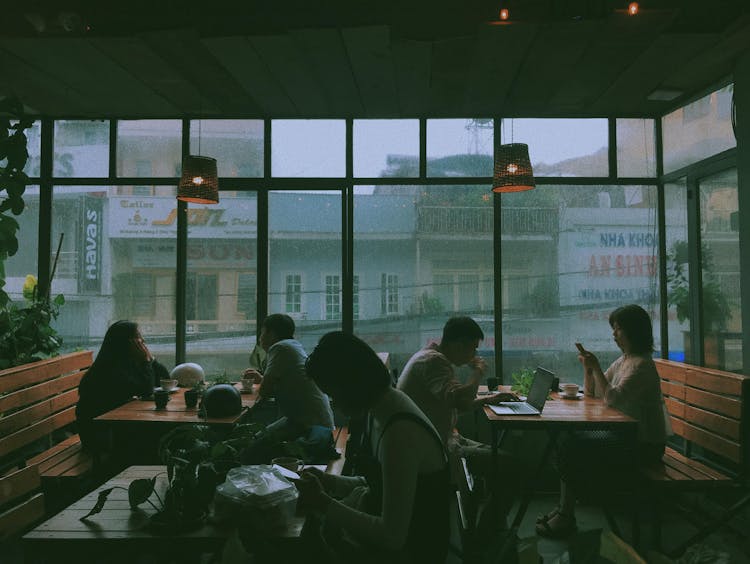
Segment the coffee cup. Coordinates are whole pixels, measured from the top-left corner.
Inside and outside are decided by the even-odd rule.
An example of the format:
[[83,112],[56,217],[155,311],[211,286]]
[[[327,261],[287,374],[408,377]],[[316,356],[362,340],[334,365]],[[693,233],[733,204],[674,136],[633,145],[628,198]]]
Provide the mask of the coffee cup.
[[242,391],[252,392],[253,387],[254,383],[254,379],[252,378],[243,378],[241,381]]
[[175,379],[161,379],[160,381],[160,385],[163,391],[164,390],[169,391],[176,387],[178,381]]
[[185,391],[184,396],[185,403],[187,408],[195,408],[197,405],[199,397],[198,391],[194,389],[190,389]]
[[278,457],[271,460],[272,464],[280,466],[284,468],[293,472],[298,472],[302,469],[304,465],[304,461],[300,459],[293,457]]
[[564,383],[559,386],[561,387],[563,396],[570,398],[577,397],[579,390],[579,385],[575,383]]
[[166,406],[170,399],[169,393],[165,390],[157,390],[154,394],[154,400],[156,405],[156,409],[162,410],[166,408]]
[[495,377],[487,377],[486,380],[486,384],[488,388],[489,391],[495,391],[497,388],[499,384],[499,378]]

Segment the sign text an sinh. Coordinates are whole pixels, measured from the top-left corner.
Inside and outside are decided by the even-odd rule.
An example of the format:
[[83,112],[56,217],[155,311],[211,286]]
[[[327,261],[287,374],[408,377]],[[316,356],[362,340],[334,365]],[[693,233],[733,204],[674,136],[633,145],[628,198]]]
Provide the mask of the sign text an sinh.
[[655,276],[657,269],[657,257],[653,255],[591,255],[589,260],[588,277],[626,277]]

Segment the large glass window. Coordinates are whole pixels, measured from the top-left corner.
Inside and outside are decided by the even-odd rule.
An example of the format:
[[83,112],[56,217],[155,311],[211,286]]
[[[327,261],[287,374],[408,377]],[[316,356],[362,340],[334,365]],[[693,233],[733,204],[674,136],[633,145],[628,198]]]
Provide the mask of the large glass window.
[[341,278],[342,255],[341,250],[341,193],[337,191],[300,192],[296,191],[274,191],[269,193],[269,280],[268,313],[287,313],[295,320],[297,337],[307,350],[311,351],[322,335],[329,331],[341,329],[340,317],[328,318],[329,294],[328,276]]
[[[503,351],[506,382],[514,372],[540,364],[555,370],[563,381],[582,382],[582,373],[574,343],[581,342],[586,349],[596,352],[604,368],[620,354],[612,338],[608,317],[611,311],[622,304],[637,303],[654,316],[658,309],[658,243],[656,213],[656,188],[647,186],[538,186],[535,190],[503,197],[501,286],[503,306]],[[658,338],[658,318],[656,318],[654,336]]]
[[117,176],[122,177],[179,177],[181,173],[182,150],[181,146],[182,123],[178,120],[122,120],[117,122]]
[[[210,376],[222,374],[236,379],[248,365],[248,357],[256,341],[257,235],[257,195],[253,192],[222,191],[219,204],[213,205],[188,204],[187,216],[188,228],[186,298],[187,338],[186,357],[188,361],[198,362]],[[174,264],[175,256],[170,257]]]
[[192,120],[190,124],[190,148],[191,154],[210,156],[217,159],[218,173],[220,177],[263,177],[264,125],[263,120]]
[[692,363],[694,359],[690,347],[691,336],[689,320],[690,311],[689,272],[688,252],[687,205],[688,204],[686,178],[665,184],[665,207],[667,263],[668,319],[668,358],[676,361]]
[[736,142],[731,125],[731,100],[733,92],[733,85],[729,85],[662,117],[664,156],[664,173],[671,172],[736,146]]
[[443,177],[448,176],[462,176],[466,177],[479,176],[491,176],[493,171],[494,139],[492,119],[429,119],[427,123],[427,175]]
[[419,175],[419,120],[354,120],[353,133],[354,177],[414,177]]
[[617,154],[617,173],[619,177],[656,177],[656,171],[654,119],[616,119]]
[[699,180],[702,251],[702,300],[704,327],[704,365],[715,368],[742,371],[742,339],[740,276],[738,260],[739,252],[739,221],[737,172],[735,168]]
[[272,175],[278,177],[345,177],[345,122],[341,120],[272,120],[272,150],[271,159]]
[[526,143],[529,147],[529,153],[535,176],[568,177],[572,176],[595,177],[605,177],[609,175],[608,154],[608,121],[604,119],[504,119],[502,123],[502,143],[517,142]]
[[376,350],[390,353],[391,367],[399,371],[412,354],[432,341],[439,340],[446,320],[454,314],[470,315],[481,325],[486,336],[479,351],[494,371],[494,334],[492,276],[493,207],[489,188],[485,186],[403,186],[396,192],[381,187],[355,186],[354,244],[354,267],[356,275],[355,332]]
[[16,234],[19,244],[16,254],[5,259],[3,263],[5,274],[5,285],[3,289],[14,302],[22,300],[22,289],[27,275],[37,275],[38,270],[37,263],[39,216],[39,186],[27,186],[23,196],[25,204],[25,208],[22,214],[17,216],[8,214],[19,223],[19,229]]
[[56,120],[55,124],[54,139],[54,153],[53,176],[58,177],[107,177],[109,173],[109,141],[110,121]]

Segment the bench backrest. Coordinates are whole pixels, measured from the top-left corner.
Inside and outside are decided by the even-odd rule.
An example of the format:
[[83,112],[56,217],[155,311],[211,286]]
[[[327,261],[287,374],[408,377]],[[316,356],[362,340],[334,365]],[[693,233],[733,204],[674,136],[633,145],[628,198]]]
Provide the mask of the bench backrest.
[[9,475],[0,478],[0,541],[3,541],[24,530],[41,519],[45,515],[44,497],[40,488],[41,483],[37,466],[31,466],[14,472]]
[[740,475],[747,471],[749,460],[748,442],[750,416],[748,398],[750,390],[750,377],[729,372],[660,359],[654,359],[661,381],[661,387],[670,416],[673,432],[685,441],[686,455],[691,456],[691,446],[696,445],[718,457],[722,466]]
[[86,370],[92,365],[93,355],[91,351],[82,351],[63,355],[41,361],[4,370],[0,374],[0,453],[0,460],[13,462],[14,454],[24,447],[75,421],[75,407],[78,400],[78,385]]

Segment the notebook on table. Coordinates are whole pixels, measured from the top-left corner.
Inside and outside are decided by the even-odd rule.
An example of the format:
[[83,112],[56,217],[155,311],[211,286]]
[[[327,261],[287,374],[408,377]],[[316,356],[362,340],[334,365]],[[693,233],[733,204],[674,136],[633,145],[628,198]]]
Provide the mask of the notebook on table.
[[520,402],[500,402],[494,405],[489,405],[489,407],[495,414],[502,415],[539,415],[542,411],[550,390],[555,374],[548,370],[537,366],[533,379],[526,401]]

